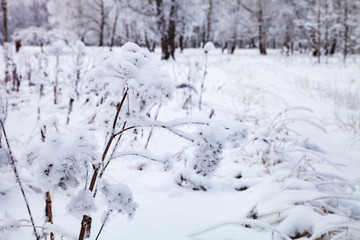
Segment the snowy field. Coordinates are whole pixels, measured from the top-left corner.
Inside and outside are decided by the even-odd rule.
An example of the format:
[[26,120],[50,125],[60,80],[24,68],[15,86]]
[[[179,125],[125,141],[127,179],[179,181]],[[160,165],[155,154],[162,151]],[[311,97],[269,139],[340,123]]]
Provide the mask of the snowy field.
[[[95,239],[103,221],[107,219],[99,239],[217,239],[360,239],[360,56],[351,56],[345,66],[340,57],[323,58],[321,64],[307,54],[297,54],[287,57],[277,50],[272,51],[266,56],[260,56],[257,50],[236,50],[234,55],[228,55],[215,48],[206,55],[202,49],[185,49],[183,53],[176,52],[176,61],[160,61],[160,52],[151,53],[149,57],[155,66],[168,73],[168,77],[176,86],[172,98],[149,105],[146,119],[152,119],[156,124],[146,127],[137,127],[123,133],[114,152],[114,143],[110,150],[112,159],[102,178],[114,185],[120,183],[128,186],[138,207],[131,221],[126,215],[132,214],[131,209],[121,209],[125,214],[111,214],[106,218],[108,200],[99,194],[95,199],[96,207],[88,206],[92,213],[91,239]],[[77,193],[89,185],[93,170],[91,166],[80,180],[80,185],[70,186],[65,190],[48,183],[41,171],[42,161],[56,159],[64,153],[61,147],[69,145],[68,152],[74,151],[72,136],[84,132],[92,134],[85,142],[96,146],[80,150],[86,153],[96,148],[95,153],[102,155],[110,133],[115,112],[113,107],[102,108],[101,99],[113,99],[113,83],[109,84],[110,89],[92,91],[87,86],[92,79],[105,76],[88,71],[101,63],[101,56],[123,56],[122,49],[97,48],[75,49],[56,46],[42,53],[36,48],[23,48],[20,53],[11,54],[22,80],[19,91],[11,91],[12,83],[0,85],[3,102],[8,101],[8,111],[5,123],[6,132],[39,234],[54,232],[56,239],[78,239],[82,215],[87,212],[76,204]],[[0,160],[0,239],[33,239],[33,232],[25,204],[11,167],[5,160]],[[180,122],[202,122],[203,131],[215,139],[224,133],[211,125],[232,126],[238,125],[246,128],[247,138],[226,143],[220,150],[222,156],[215,159],[214,171],[203,176],[192,169],[197,155],[206,150],[176,135],[181,133],[195,134],[200,124],[181,124],[174,134],[163,127],[157,128],[161,124],[175,125]],[[53,218],[53,224],[45,223],[45,194],[51,191]],[[159,83],[151,78],[159,77],[155,70],[148,69],[142,73],[142,78],[154,81],[146,87]],[[1,157],[8,160],[7,149],[3,136]],[[58,82],[57,105],[53,104],[55,78]],[[165,164],[143,158],[140,154],[153,159],[166,159]],[[63,144],[51,146],[51,139],[62,139]],[[41,130],[46,124],[46,140],[42,143]],[[69,115],[69,98],[75,99]],[[139,120],[135,125],[146,125],[148,120]],[[77,69],[81,79],[75,87]],[[201,111],[198,105],[203,85]],[[3,74],[5,65],[2,60],[0,67]],[[40,98],[41,85],[44,93]],[[127,103],[128,108],[135,107]]]

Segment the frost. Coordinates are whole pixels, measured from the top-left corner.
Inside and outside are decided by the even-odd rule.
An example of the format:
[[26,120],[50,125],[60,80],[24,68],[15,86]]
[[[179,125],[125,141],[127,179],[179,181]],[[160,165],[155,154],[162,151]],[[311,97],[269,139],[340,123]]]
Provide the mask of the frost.
[[106,206],[108,207],[108,212],[115,212],[120,213],[127,214],[130,219],[132,219],[138,206],[138,204],[137,203],[133,201],[133,197],[132,193],[129,188],[125,185],[123,184],[112,184],[107,181],[103,178],[99,184],[98,188],[102,193],[104,197],[106,202]]
[[69,213],[78,218],[80,218],[84,215],[90,215],[90,213],[96,211],[97,207],[96,209],[95,201],[93,197],[93,193],[87,190],[80,190],[78,194],[73,197],[70,202],[66,205],[66,209]]

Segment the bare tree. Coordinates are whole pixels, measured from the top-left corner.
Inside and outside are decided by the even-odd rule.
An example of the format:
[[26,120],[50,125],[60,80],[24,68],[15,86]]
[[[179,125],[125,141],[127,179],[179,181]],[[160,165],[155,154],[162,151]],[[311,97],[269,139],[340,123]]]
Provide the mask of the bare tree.
[[264,23],[265,23],[264,14],[264,0],[257,0],[256,3],[255,9],[240,1],[238,1],[238,3],[241,7],[252,15],[257,20],[258,34],[259,44],[259,48],[260,54],[265,55],[267,54],[266,49],[266,35]]

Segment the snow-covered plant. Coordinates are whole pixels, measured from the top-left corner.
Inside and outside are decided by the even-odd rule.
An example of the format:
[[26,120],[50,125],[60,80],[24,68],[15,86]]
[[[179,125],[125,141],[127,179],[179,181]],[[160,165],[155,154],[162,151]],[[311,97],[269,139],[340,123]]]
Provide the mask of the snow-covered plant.
[[[0,132],[1,130],[0,137],[0,167],[2,167],[2,165],[11,165],[12,170],[15,176],[16,182],[17,182],[22,194],[29,216],[34,233],[36,239],[39,239],[35,226],[35,225],[28,201],[24,189],[22,181],[20,177],[15,159],[12,153],[8,137],[5,128],[5,122],[7,115],[7,108],[8,106],[7,99],[4,98],[5,94],[0,96]],[[6,143],[7,149],[6,153],[5,150],[2,146],[1,139],[4,138]],[[0,88],[0,94],[2,90]]]
[[[121,49],[121,53],[117,55],[107,56],[92,70],[88,73],[87,77],[91,89],[100,86],[105,86],[105,90],[107,94],[102,95],[106,98],[99,107],[100,111],[96,113],[108,127],[106,133],[107,137],[104,151],[103,151],[100,165],[94,165],[93,175],[88,188],[90,192],[95,192],[94,197],[96,196],[97,190],[97,180],[102,177],[111,160],[108,154],[111,150],[114,151],[117,144],[113,147],[114,140],[117,136],[120,138],[123,132],[134,128],[140,125],[148,125],[148,120],[146,114],[153,105],[159,103],[165,98],[169,98],[173,91],[174,87],[165,74],[159,70],[157,66],[151,61],[149,52],[133,43],[127,43]],[[127,198],[127,200],[114,198],[112,194],[107,197],[109,206],[108,212],[117,211],[123,211],[122,208],[127,209],[129,205],[128,200],[133,198]],[[79,239],[83,239],[90,236],[91,220],[90,215],[83,215]],[[122,187],[117,188],[108,186],[104,194],[115,191],[120,196],[129,196],[127,188]],[[126,193],[120,193],[123,189]],[[105,190],[103,184],[101,189]],[[135,205],[133,205],[133,212],[135,209]],[[131,127],[125,128],[126,125]],[[114,206],[115,203],[119,205]]]
[[[249,210],[249,214],[245,217],[258,221],[262,224],[269,224],[276,230],[292,239],[303,237],[314,239],[329,239],[333,237],[342,238],[347,235],[350,240],[359,232],[359,228],[354,225],[353,221],[359,218],[360,209],[358,203],[360,199],[354,195],[357,186],[333,172],[340,167],[327,158],[324,151],[307,138],[302,138],[292,124],[296,123],[309,124],[317,131],[325,131],[321,126],[321,122],[310,115],[306,117],[298,117],[298,112],[313,112],[308,108],[289,108],[279,113],[265,125],[255,127],[260,130],[254,130],[249,137],[251,141],[241,149],[242,153],[241,157],[255,173],[251,180],[241,175],[235,183],[235,190],[244,191],[252,187],[265,188],[271,183],[271,190],[266,200],[254,203],[255,207]],[[271,181],[266,181],[267,177]]]
[[204,85],[207,73],[208,63],[208,52],[216,48],[212,42],[208,42],[204,45],[205,61],[204,72],[201,84],[200,91],[199,108],[200,111],[201,109],[202,102],[202,98],[204,87]]
[[[208,121],[206,125],[201,125],[193,134],[188,135],[192,140],[195,147],[193,154],[193,159],[189,164],[188,168],[192,169],[192,173],[186,170],[180,173],[179,177],[176,179],[176,183],[181,186],[195,190],[201,190],[205,191],[208,189],[206,181],[204,177],[210,178],[219,167],[222,159],[222,154],[226,146],[227,145],[231,144],[231,147],[239,147],[242,141],[247,138],[247,130],[242,123],[235,121],[221,122],[223,121]],[[195,177],[194,173],[200,175]]]
[[81,189],[71,200],[66,206],[67,211],[74,216],[80,219],[84,214],[89,215],[93,212],[97,210],[97,208],[95,204],[95,201],[92,195],[93,195],[89,190],[85,189]]
[[127,111],[123,111],[120,116],[123,120],[132,121],[138,121],[138,119],[142,119],[145,114],[153,104],[158,103],[164,98],[169,98],[172,94],[174,87],[172,82],[168,81],[167,75],[163,72],[153,70],[158,68],[155,63],[154,64],[150,58],[150,54],[147,49],[143,49],[133,43],[126,43],[121,49],[121,54],[106,58],[101,64],[93,69],[88,76],[91,76],[91,81],[96,84],[105,84],[109,93],[109,104],[120,103],[122,95],[127,95],[128,101]]
[[53,85],[54,99],[54,104],[56,104],[58,103],[59,91],[58,93],[59,87],[59,82],[60,64],[60,57],[63,52],[63,50],[66,45],[64,41],[63,40],[59,40],[55,42],[54,42],[51,47],[51,52],[56,58],[55,69],[55,73]]
[[112,184],[107,181],[108,180],[102,179],[98,187],[99,189],[102,193],[109,213],[111,212],[115,212],[122,213],[128,215],[129,218],[133,218],[136,209],[138,205],[138,204],[133,201],[133,198],[132,193],[128,187],[126,185],[122,184]]
[[216,49],[215,48],[215,47],[213,43],[211,42],[207,42],[204,46],[204,51],[206,55],[209,51]]
[[75,55],[74,64],[74,70],[75,80],[74,89],[78,98],[79,95],[79,85],[80,81],[83,76],[83,72],[84,59],[86,52],[85,44],[81,41],[77,40],[72,46],[72,49]]
[[[0,124],[2,125],[5,123],[7,115],[8,107],[7,97],[6,99],[5,97],[6,95],[4,91],[0,90],[0,95],[1,93],[0,100]],[[9,164],[10,164],[10,157],[8,153],[2,144],[2,136],[3,134],[1,130],[0,132],[0,168]]]
[[195,158],[193,163],[193,167],[196,173],[205,176],[211,176],[213,172],[217,169],[220,163],[222,156],[223,149],[226,143],[232,143],[233,147],[239,146],[240,142],[247,137],[247,131],[242,124],[238,122],[218,123],[215,122],[205,127],[203,127],[197,131],[197,139],[194,141],[197,146],[194,155]]

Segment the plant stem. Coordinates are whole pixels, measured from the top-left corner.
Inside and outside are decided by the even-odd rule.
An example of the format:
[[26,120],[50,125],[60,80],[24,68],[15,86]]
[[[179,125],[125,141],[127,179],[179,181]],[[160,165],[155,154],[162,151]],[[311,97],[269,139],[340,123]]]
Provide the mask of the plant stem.
[[96,240],[98,240],[99,237],[108,219],[110,214],[110,212],[109,210],[106,216],[100,229],[95,239]]
[[[154,128],[152,127],[148,137],[147,141],[145,145],[145,149],[147,149],[148,145],[152,135],[153,131]],[[160,103],[157,110],[154,120],[157,120],[160,109],[162,104],[161,105],[161,101]]]
[[[51,198],[50,191],[47,191],[46,194],[46,206],[45,210],[46,216],[47,217],[46,221],[52,224],[53,224],[53,220],[52,207],[52,203]],[[54,240],[54,233],[52,232],[50,232],[50,240]]]
[[[117,105],[117,112],[116,112],[113,124],[112,132],[110,137],[107,143],[104,151],[102,157],[102,161],[101,165],[102,165],[104,169],[104,165],[105,159],[112,143],[116,135],[114,135],[119,114],[126,98],[128,90],[128,88],[127,88],[120,103],[118,104]],[[81,227],[79,235],[79,240],[90,237],[90,233],[91,227],[92,218],[91,217],[87,215],[83,215],[83,217],[81,223]],[[100,166],[95,167],[94,165],[94,171],[89,187],[90,192],[94,191],[96,181],[98,177]],[[96,195],[96,191],[93,196],[94,198]]]
[[202,101],[202,97],[204,86],[205,79],[207,74],[207,61],[208,55],[209,54],[205,53],[205,68],[203,78],[201,85],[200,93],[199,106],[199,110],[201,110]]
[[30,208],[29,203],[25,194],[25,192],[21,182],[19,174],[16,167],[15,160],[12,153],[10,146],[5,129],[2,121],[0,121],[0,123],[4,136],[8,149],[10,157],[12,167],[17,181],[26,205],[27,209],[30,219],[31,223],[33,228],[34,234],[37,240],[40,239],[38,235],[36,230],[35,225],[32,214]]

